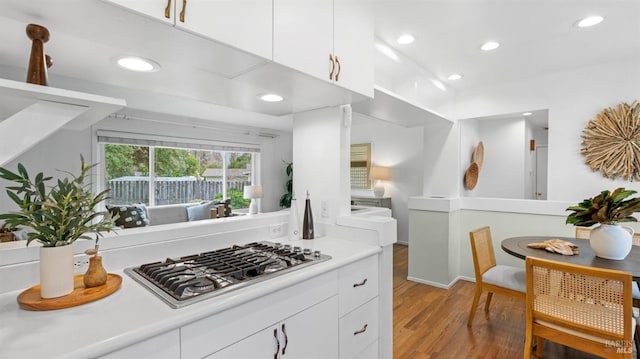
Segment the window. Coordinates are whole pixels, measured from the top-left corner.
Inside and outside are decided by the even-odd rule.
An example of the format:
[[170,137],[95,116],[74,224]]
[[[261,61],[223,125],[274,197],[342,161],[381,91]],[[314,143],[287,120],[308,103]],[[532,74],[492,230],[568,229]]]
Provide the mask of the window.
[[371,188],[371,182],[369,177],[369,173],[371,165],[371,143],[366,143],[364,144],[351,144],[351,163],[350,168],[351,188],[356,188],[367,189]]
[[104,164],[103,169],[104,188],[110,189],[111,199],[106,202],[110,205],[119,205],[135,203],[143,203],[150,206],[197,202],[230,198],[233,208],[247,208],[251,201],[243,198],[243,187],[255,182],[256,174],[254,169],[255,157],[259,155],[259,148],[244,148],[211,144],[181,142],[179,143],[155,139],[134,138],[130,134],[126,137],[109,134],[99,133],[98,138],[101,156],[100,162]]

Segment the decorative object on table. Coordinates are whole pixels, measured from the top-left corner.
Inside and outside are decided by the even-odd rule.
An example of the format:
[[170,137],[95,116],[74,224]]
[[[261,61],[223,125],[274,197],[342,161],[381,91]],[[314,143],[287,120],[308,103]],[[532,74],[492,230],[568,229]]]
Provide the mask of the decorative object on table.
[[295,193],[292,193],[291,202],[290,202],[288,230],[288,239],[292,241],[300,239],[300,226],[298,216],[298,209],[296,200]]
[[311,205],[309,191],[307,191],[307,196],[305,202],[305,208],[303,222],[303,230],[302,239],[314,239],[314,226]]
[[89,267],[87,271],[83,277],[83,281],[85,288],[97,287],[106,284],[107,280],[107,273],[102,264],[102,257],[98,255],[98,240],[96,237],[96,243],[94,248],[86,250],[85,253],[90,256],[89,261]]
[[17,228],[9,228],[5,222],[0,228],[0,242],[8,242],[16,240],[15,232],[19,229]]
[[72,292],[65,296],[54,298],[42,298],[41,293],[41,286],[37,285],[25,290],[18,295],[17,301],[22,309],[37,311],[54,310],[72,307],[88,303],[105,297],[113,293],[120,288],[122,281],[122,277],[116,274],[109,273],[105,284],[97,287],[85,288],[83,281],[84,274],[77,275],[73,278],[74,282],[74,288]]
[[[261,185],[251,185],[249,186],[244,186],[244,194],[243,198],[247,199],[251,199],[251,201],[248,214],[253,215],[258,213],[258,208],[257,199],[263,198],[263,189]],[[223,207],[224,209],[224,204]]]
[[291,207],[291,202],[293,194],[293,180],[292,176],[293,170],[293,162],[288,163],[285,170],[288,178],[287,177],[286,186],[287,192],[281,196],[279,204],[281,208],[287,208]]
[[632,104],[620,103],[614,108],[606,108],[596,115],[596,118],[589,121],[582,134],[582,147],[581,152],[585,159],[585,163],[594,171],[600,171],[603,176],[611,179],[622,178],[628,181],[640,181],[640,103],[636,101]]
[[551,239],[538,243],[529,243],[527,246],[531,248],[545,249],[547,251],[552,253],[556,253],[564,255],[575,255],[579,254],[578,246],[576,244],[566,241],[558,239]]
[[46,86],[48,85],[47,76],[47,68],[51,67],[53,63],[51,57],[44,54],[44,43],[48,42],[50,37],[48,29],[40,25],[32,24],[26,26],[26,35],[32,40],[32,44],[26,82],[34,84]]
[[625,258],[631,250],[633,233],[633,229],[619,224],[621,222],[636,222],[637,220],[632,214],[640,210],[640,197],[626,199],[637,192],[623,188],[618,188],[612,192],[606,190],[594,197],[585,199],[576,206],[572,206],[566,209],[574,212],[566,218],[566,223],[584,227],[589,227],[595,224],[599,225],[592,229],[589,242],[595,254],[599,257],[608,259],[621,260]]
[[376,182],[373,188],[374,195],[377,197],[384,197],[385,189],[383,181],[387,181],[391,179],[391,171],[389,167],[372,166],[370,172],[370,178]]
[[464,187],[469,190],[473,190],[477,184],[480,172],[483,165],[484,159],[484,144],[480,141],[475,147],[472,155],[471,162],[464,175]]
[[19,211],[0,214],[0,220],[4,220],[11,227],[23,226],[30,229],[27,235],[27,246],[34,240],[42,244],[40,255],[40,291],[43,298],[52,298],[66,295],[74,290],[73,249],[71,245],[78,238],[92,239],[87,233],[92,233],[97,237],[102,236],[104,231],[109,232],[114,228],[114,220],[108,212],[96,210],[97,205],[109,198],[106,190],[94,195],[90,187],[85,181],[94,165],[86,164],[81,155],[81,171],[79,175],[58,179],[56,185],[47,188],[45,183],[53,177],[45,177],[42,172],[32,178],[22,164],[17,165],[18,173],[0,167],[0,178],[13,182],[17,185],[7,187],[7,194],[18,207]]

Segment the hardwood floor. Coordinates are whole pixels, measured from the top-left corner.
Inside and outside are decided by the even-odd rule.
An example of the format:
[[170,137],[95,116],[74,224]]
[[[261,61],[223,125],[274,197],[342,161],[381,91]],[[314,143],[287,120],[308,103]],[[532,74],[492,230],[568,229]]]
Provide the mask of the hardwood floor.
[[[525,302],[494,294],[489,314],[484,312],[485,293],[482,297],[472,327],[468,328],[466,324],[476,284],[465,281],[459,281],[448,290],[414,282],[407,281],[408,247],[403,245],[395,244],[394,252],[394,359],[417,358],[522,358],[524,353],[525,321]],[[545,341],[544,358],[590,359],[597,357],[566,347]]]

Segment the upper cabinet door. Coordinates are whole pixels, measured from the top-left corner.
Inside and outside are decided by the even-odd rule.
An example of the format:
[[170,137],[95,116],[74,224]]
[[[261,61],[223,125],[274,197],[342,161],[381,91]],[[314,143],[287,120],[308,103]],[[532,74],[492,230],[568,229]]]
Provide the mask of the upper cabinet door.
[[267,59],[272,59],[272,5],[271,0],[176,0],[176,26],[194,33],[260,56]]
[[329,57],[333,52],[333,0],[273,0],[273,61],[321,79],[328,81],[331,68]]
[[374,25],[373,4],[371,0],[334,0],[334,56],[338,58],[340,65],[340,72],[336,83],[341,86],[370,97],[374,96]]
[[118,5],[141,13],[165,22],[173,24],[175,17],[175,1],[183,1],[181,0],[134,0],[136,1],[128,0],[104,0]]

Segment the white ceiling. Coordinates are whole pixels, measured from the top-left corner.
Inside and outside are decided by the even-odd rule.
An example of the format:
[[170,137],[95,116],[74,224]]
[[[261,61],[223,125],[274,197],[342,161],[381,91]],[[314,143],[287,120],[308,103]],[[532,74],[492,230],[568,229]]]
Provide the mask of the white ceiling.
[[[376,36],[458,91],[473,87],[511,81],[581,67],[618,61],[636,60],[640,64],[640,0],[375,0]],[[25,24],[30,22],[41,23],[52,30],[51,40],[44,48],[54,58],[54,67],[49,70],[50,78],[56,78],[71,89],[90,92],[90,88],[102,89],[101,84],[108,84],[113,89],[138,90],[157,95],[158,109],[172,98],[178,100],[189,99],[203,107],[213,95],[220,97],[228,95],[212,84],[220,77],[206,65],[211,59],[197,54],[177,53],[161,46],[150,46],[171,35],[154,31],[147,35],[127,32],[124,27],[113,26],[106,28],[99,24],[109,23],[107,12],[112,10],[105,2],[95,0],[60,0],[53,2],[42,0],[0,0],[0,32],[3,36],[0,46],[0,77],[24,81],[31,44],[24,33]],[[238,111],[227,111],[219,106],[208,106],[206,117],[220,122],[230,118],[237,125],[245,121],[252,126],[286,130],[292,125],[289,119]],[[134,51],[167,64],[165,69],[150,76],[122,71],[114,66],[115,56]],[[572,25],[580,18],[596,13],[606,17],[604,22],[592,28],[580,29]],[[394,40],[404,32],[411,32],[417,40],[412,45],[398,45]],[[481,52],[478,47],[487,40],[497,40],[502,46],[492,52]],[[445,78],[454,71],[465,76],[455,83]],[[122,23],[136,20],[127,16],[112,20]],[[83,80],[86,86],[71,88],[74,80]],[[71,22],[57,13],[76,14]],[[112,92],[104,95],[117,97]]]
[[[508,82],[576,68],[620,61],[637,60],[640,67],[640,1],[636,0],[376,0],[376,34],[378,38],[410,58],[429,71],[443,82],[460,91],[465,89],[503,82]],[[579,28],[573,25],[582,18],[594,14],[604,16],[604,22],[589,28]],[[413,34],[416,40],[411,45],[399,45],[396,41],[397,37],[405,32]],[[489,40],[497,41],[502,45],[494,51],[486,52],[480,50],[480,45]],[[451,73],[461,73],[464,77],[457,81],[446,80]]]

